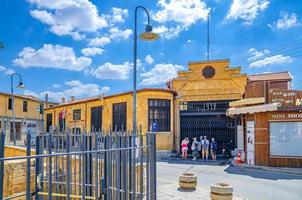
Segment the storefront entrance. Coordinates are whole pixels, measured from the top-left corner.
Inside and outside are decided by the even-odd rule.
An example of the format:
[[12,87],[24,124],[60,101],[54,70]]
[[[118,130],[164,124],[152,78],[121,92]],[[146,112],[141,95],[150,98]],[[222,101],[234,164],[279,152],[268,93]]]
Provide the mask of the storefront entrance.
[[191,146],[192,138],[197,137],[199,141],[200,136],[207,136],[208,139],[214,138],[218,143],[218,150],[217,154],[221,154],[222,150],[223,142],[229,149],[233,150],[235,147],[235,142],[236,124],[235,120],[226,116],[226,110],[228,106],[229,101],[212,101],[208,102],[181,102],[180,107],[180,128],[181,142],[187,136],[190,140],[189,148]]

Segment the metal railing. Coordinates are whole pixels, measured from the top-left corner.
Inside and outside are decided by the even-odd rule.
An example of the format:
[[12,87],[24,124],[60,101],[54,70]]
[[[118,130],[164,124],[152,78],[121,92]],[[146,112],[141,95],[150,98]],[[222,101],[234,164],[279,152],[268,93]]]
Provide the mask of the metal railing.
[[[27,200],[34,199],[77,199],[124,200],[149,199],[156,200],[156,137],[155,133],[135,134],[124,132],[100,132],[71,134],[69,131],[62,133],[48,133],[36,135],[35,152],[32,145],[31,134],[27,133],[26,151],[26,155],[14,157],[5,157],[5,134],[2,129],[0,140],[0,199],[12,199],[22,197]],[[24,169],[26,176],[24,180],[26,186],[26,190],[19,193],[5,194],[6,179],[8,174],[4,171],[10,161],[24,161]]]

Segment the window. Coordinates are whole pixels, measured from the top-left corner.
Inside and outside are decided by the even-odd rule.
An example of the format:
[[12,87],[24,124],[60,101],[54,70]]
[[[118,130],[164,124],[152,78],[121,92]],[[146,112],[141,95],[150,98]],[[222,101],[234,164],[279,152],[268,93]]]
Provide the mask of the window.
[[27,101],[23,101],[23,112],[28,112],[28,102]]
[[77,110],[73,110],[73,120],[80,120],[81,118],[81,109],[75,109]]
[[[16,138],[17,141],[20,141],[21,139],[21,122],[15,122]],[[14,137],[13,124],[13,122],[10,122],[10,141],[13,141]]]
[[11,110],[12,110],[12,98],[9,98],[8,101],[8,109]]
[[148,110],[149,116],[148,125],[149,123],[149,128],[155,125],[156,125],[156,130],[159,131],[170,131],[170,100],[150,99],[149,98],[148,104],[149,108]]
[[127,130],[127,103],[125,102],[121,103],[119,103],[113,104],[113,127],[112,127],[114,131],[123,131]]
[[301,146],[302,142],[302,122],[270,122],[270,155],[275,156],[302,156]]

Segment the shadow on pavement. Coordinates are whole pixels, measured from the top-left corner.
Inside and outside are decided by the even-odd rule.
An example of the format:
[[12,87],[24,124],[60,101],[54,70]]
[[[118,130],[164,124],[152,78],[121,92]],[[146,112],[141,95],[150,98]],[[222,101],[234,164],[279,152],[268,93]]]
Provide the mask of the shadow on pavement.
[[182,192],[192,192],[196,191],[195,187],[194,189],[186,189],[179,187],[177,190],[177,191]]
[[211,160],[206,161],[202,161],[201,159],[194,160],[190,159],[174,158],[164,158],[166,159],[161,159],[157,161],[163,162],[167,162],[169,164],[182,164],[199,165],[205,165],[220,166],[225,165],[229,162],[228,159],[219,159],[215,161]]
[[293,179],[302,180],[302,176],[300,175],[290,174],[278,172],[274,172],[260,169],[246,168],[245,168],[234,166],[229,165],[224,171],[227,173],[232,174],[242,175],[249,176],[255,178],[273,180],[291,180]]

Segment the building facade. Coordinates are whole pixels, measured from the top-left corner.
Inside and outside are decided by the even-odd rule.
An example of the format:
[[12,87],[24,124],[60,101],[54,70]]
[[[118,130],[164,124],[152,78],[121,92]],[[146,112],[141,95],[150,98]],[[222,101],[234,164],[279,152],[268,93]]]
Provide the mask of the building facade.
[[[54,107],[45,109],[45,131],[50,131],[50,128],[55,128],[61,131],[69,129],[74,132],[79,131],[84,131],[88,132],[95,131],[102,131],[106,132],[111,131],[117,132],[122,131],[132,131],[133,122],[133,112],[132,91],[108,96],[101,96],[76,100],[72,98],[70,101],[65,101]],[[173,121],[174,116],[173,113],[174,102],[173,101],[175,93],[169,89],[146,89],[137,90],[137,129],[145,133],[151,129],[150,127],[155,123],[158,127],[156,129],[158,133],[157,148],[161,150],[173,149],[173,134],[174,130]]]
[[172,80],[170,84],[171,89],[177,93],[174,104],[175,114],[175,138],[174,147],[179,153],[181,140],[187,137],[192,141],[193,137],[207,136],[209,139],[214,137],[218,143],[218,153],[221,153],[221,148],[224,143],[230,145],[232,149],[236,147],[236,120],[233,119],[226,116],[226,111],[229,107],[229,102],[232,101],[242,99],[244,94],[247,81],[247,74],[242,74],[240,68],[233,68],[229,67],[229,60],[214,60],[216,61],[190,62],[188,66],[188,71],[182,71],[178,72],[178,77]]
[[[15,124],[16,132],[16,143],[19,145],[24,145],[24,140],[25,142],[27,132],[29,131],[34,133],[43,131],[43,102],[35,97],[23,95],[14,95]],[[13,130],[12,103],[11,94],[7,93],[0,92],[0,130],[4,129],[6,132],[6,144],[13,144]]]
[[[229,68],[229,60],[214,60],[216,61],[194,62],[189,63],[188,71],[184,71],[178,72],[178,77],[168,83],[168,88],[164,89],[143,89],[138,91],[137,96],[137,126],[141,128],[143,133],[150,130],[150,126],[155,123],[157,135],[157,148],[160,150],[174,151],[179,152],[180,148],[181,139],[185,137],[193,138],[202,136],[215,137],[218,142],[220,151],[222,143],[232,143],[232,148],[236,147],[236,120],[226,116],[226,110],[228,109],[230,101],[242,99],[247,81],[247,76],[241,73],[241,68]],[[46,127],[46,131],[49,131],[49,127],[54,126],[61,130],[64,126],[73,130],[85,130],[89,132],[93,130],[116,131],[125,130],[132,131],[132,92],[118,94],[102,97],[95,97],[86,99],[74,100],[62,103],[54,107],[45,110]]]
[[301,149],[302,139],[302,91],[290,90],[291,86],[291,75],[287,72],[274,73],[249,76],[246,92],[246,98],[242,100],[229,103],[231,107],[226,113],[230,116],[240,119],[241,123],[242,137],[242,151],[244,160],[251,165],[259,165],[283,167],[302,167],[302,153]]

